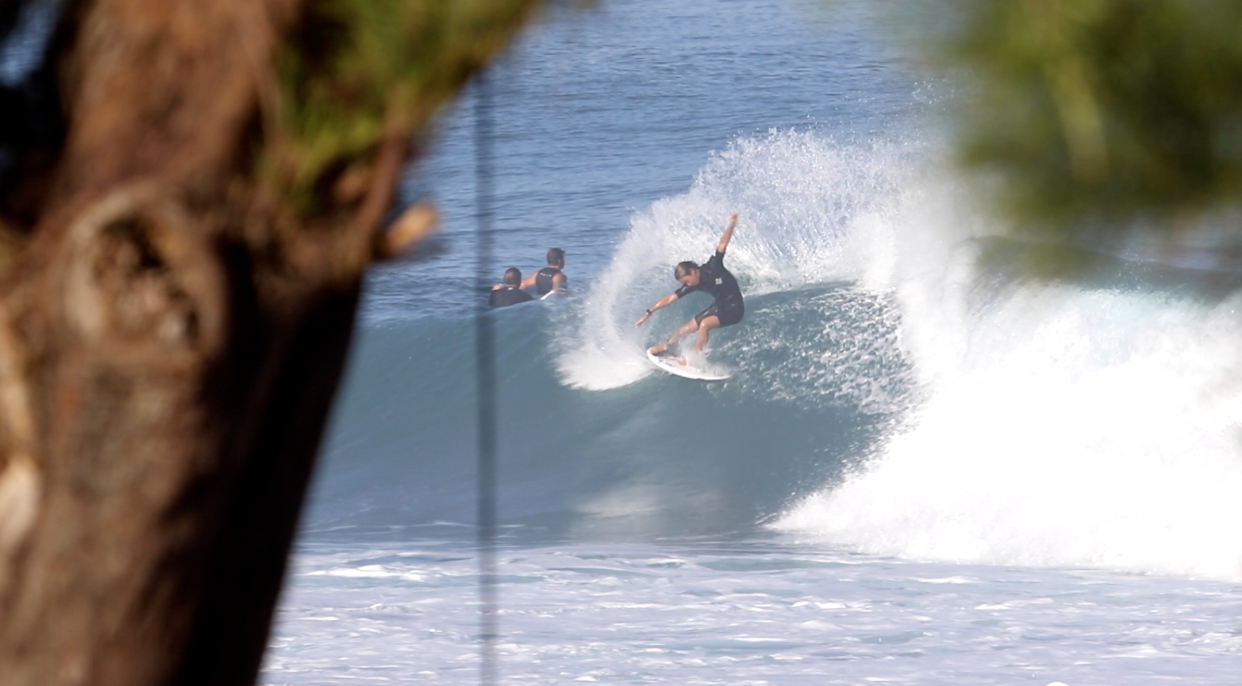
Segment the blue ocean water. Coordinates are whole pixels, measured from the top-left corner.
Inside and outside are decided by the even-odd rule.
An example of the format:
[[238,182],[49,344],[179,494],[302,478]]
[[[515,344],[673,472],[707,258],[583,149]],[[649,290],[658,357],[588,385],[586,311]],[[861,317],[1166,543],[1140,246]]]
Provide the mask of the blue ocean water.
[[[1239,297],[1228,287],[1188,285],[1153,266],[1129,260],[1088,282],[1033,281],[1010,276],[1002,224],[946,161],[941,104],[954,88],[917,71],[873,3],[800,0],[608,0],[583,9],[553,8],[494,73],[496,278],[504,268],[538,269],[548,246],[565,247],[572,297],[496,311],[499,468],[499,675],[501,683],[856,684],[1235,684],[1242,661],[1238,579],[1242,572],[1242,472]],[[471,683],[479,670],[474,310],[485,292],[475,283],[473,93],[445,116],[431,155],[408,173],[405,195],[435,199],[445,219],[428,257],[380,267],[370,277],[357,344],[304,521],[263,678],[264,684]],[[714,335],[709,362],[734,374],[726,383],[697,384],[654,372],[641,351],[707,304],[693,296],[634,329],[642,310],[674,287],[672,264],[707,258],[732,211],[742,216],[727,259],[747,295],[746,321]]]

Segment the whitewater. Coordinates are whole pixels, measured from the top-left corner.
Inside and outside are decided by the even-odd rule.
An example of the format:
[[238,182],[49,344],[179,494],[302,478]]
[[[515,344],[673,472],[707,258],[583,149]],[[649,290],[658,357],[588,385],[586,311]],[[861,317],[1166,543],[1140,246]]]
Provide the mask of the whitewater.
[[[1242,303],[1233,270],[1191,250],[1169,256],[1124,245],[1035,246],[1092,267],[1074,275],[1025,270],[1031,251],[954,165],[935,116],[944,86],[913,77],[859,2],[824,12],[815,2],[629,1],[552,14],[498,71],[498,266],[536,268],[548,246],[566,247],[572,296],[493,312],[497,341],[500,681],[504,683],[853,684],[1234,684],[1241,662],[1242,494]],[[445,122],[438,150],[410,176],[407,195],[434,194],[446,217],[435,259],[396,264],[372,274],[356,346],[302,529],[262,680],[263,684],[471,683],[479,671],[474,312],[470,114],[468,103]],[[709,302],[694,294],[634,328],[645,307],[675,288],[673,264],[707,259],[730,213],[741,215],[726,261],[746,296],[746,320],[713,334],[709,360],[734,375],[724,383],[698,383],[660,374],[641,353]]]

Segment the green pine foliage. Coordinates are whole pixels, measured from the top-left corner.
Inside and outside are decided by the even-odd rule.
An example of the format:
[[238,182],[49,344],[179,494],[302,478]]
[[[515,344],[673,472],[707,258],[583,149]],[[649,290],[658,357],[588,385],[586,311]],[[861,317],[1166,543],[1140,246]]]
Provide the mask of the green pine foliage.
[[934,63],[965,76],[957,131],[961,159],[968,168],[1000,179],[1000,203],[1026,225],[1059,231],[1085,226],[1124,228],[1139,218],[1173,226],[1200,213],[1237,205],[1242,195],[1242,3],[1204,0],[944,0],[948,21],[935,23]]
[[505,46],[538,4],[537,0],[312,0],[300,24],[292,29],[276,61],[280,91],[271,126],[280,132],[258,161],[264,178],[301,213],[319,212],[329,183],[348,168],[367,164],[381,137],[396,132],[415,135],[427,127],[436,111],[459,91],[467,79]]

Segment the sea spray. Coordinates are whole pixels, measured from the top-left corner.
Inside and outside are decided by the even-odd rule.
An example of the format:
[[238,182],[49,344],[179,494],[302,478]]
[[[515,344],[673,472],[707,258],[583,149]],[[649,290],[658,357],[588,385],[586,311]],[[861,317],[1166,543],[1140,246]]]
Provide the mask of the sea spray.
[[[880,220],[896,203],[908,165],[902,161],[910,152],[892,145],[844,146],[809,131],[773,131],[761,138],[741,138],[710,158],[686,193],[658,201],[634,216],[611,261],[579,302],[578,317],[570,326],[557,366],[564,383],[577,389],[604,390],[634,383],[653,371],[642,355],[642,348],[664,338],[709,300],[661,313],[640,331],[631,325],[653,301],[677,288],[671,268],[682,260],[704,261],[712,253],[729,213],[740,213],[739,225],[725,263],[738,278],[746,298],[839,282],[865,280],[891,242],[872,228],[888,229]],[[747,318],[748,340],[764,336]]]

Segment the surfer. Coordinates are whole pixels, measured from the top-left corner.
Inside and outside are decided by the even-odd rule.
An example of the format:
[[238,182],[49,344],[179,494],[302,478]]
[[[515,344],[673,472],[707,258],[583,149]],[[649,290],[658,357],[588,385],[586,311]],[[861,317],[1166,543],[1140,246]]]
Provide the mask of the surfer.
[[563,294],[567,287],[567,278],[563,272],[564,262],[564,251],[560,248],[550,248],[547,253],[546,258],[547,266],[522,281],[520,288],[525,289],[535,285],[539,297],[543,297],[554,291],[559,295]]
[[510,267],[504,272],[503,283],[495,285],[490,293],[489,302],[490,307],[505,307],[533,300],[532,296],[520,289],[522,278],[520,269]]
[[723,259],[737,222],[738,213],[729,216],[727,227],[720,239],[714,255],[701,266],[691,261],[680,262],[675,268],[674,277],[682,286],[675,292],[661,298],[638,319],[634,327],[639,327],[644,324],[653,312],[668,306],[682,297],[694,291],[703,291],[715,297],[713,303],[680,328],[666,342],[650,347],[649,352],[655,355],[665,354],[671,346],[690,334],[697,332],[695,352],[702,352],[707,343],[712,329],[733,325],[741,321],[744,314],[744,304],[742,295],[736,279],[723,265]]

